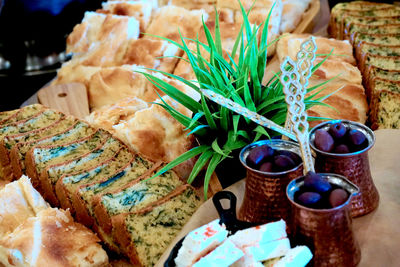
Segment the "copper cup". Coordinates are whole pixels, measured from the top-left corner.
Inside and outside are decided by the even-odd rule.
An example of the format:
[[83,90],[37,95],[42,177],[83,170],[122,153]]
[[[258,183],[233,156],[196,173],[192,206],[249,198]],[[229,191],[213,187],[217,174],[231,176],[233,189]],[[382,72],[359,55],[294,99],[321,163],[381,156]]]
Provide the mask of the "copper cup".
[[298,192],[304,183],[304,176],[296,179],[290,182],[287,188],[287,197],[291,203],[292,215],[289,225],[296,245],[307,245],[313,253],[313,258],[310,265],[321,267],[326,267],[330,266],[335,267],[347,267],[356,266],[359,262],[361,258],[360,248],[354,237],[352,226],[352,218],[350,214],[351,207],[350,204],[351,200],[358,192],[358,187],[340,174],[321,174],[322,178],[327,179],[331,183],[348,192],[348,198],[345,203],[334,208],[326,209],[314,209],[303,206],[295,202],[296,192]]
[[259,223],[264,223],[283,219],[288,221],[290,213],[290,204],[286,197],[286,187],[291,180],[303,174],[303,163],[290,170],[282,172],[264,172],[251,168],[245,163],[249,152],[255,147],[263,145],[268,145],[276,150],[285,150],[293,152],[300,156],[300,150],[298,144],[290,141],[274,139],[270,140],[264,140],[253,143],[243,148],[239,156],[241,162],[247,171],[244,199],[241,207],[239,211],[239,219],[250,222]]
[[[371,174],[368,156],[368,151],[371,149],[375,142],[375,136],[372,130],[362,124],[346,120],[336,120],[322,123],[313,128],[310,133],[310,146],[315,152],[315,168],[317,172],[326,173],[336,173],[344,176],[359,187],[360,193],[352,199],[351,206],[352,204],[351,215],[354,217],[362,216],[371,212],[376,209],[379,203],[379,194],[374,184]],[[317,149],[314,144],[315,135],[315,131],[319,129],[328,129],[330,124],[340,122],[346,125],[347,128],[360,130],[365,135],[368,141],[368,146],[360,151],[344,154],[329,153]]]

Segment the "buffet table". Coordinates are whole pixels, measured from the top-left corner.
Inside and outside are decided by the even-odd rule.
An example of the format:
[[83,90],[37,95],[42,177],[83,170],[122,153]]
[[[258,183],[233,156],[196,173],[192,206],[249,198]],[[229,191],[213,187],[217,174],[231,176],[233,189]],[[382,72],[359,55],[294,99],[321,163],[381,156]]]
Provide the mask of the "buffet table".
[[[380,195],[380,204],[377,210],[365,216],[354,219],[353,224],[356,237],[360,245],[362,253],[361,260],[359,266],[365,267],[388,266],[395,266],[399,263],[397,254],[400,248],[400,192],[400,152],[400,130],[379,130],[375,132],[377,138],[376,143],[369,153],[372,176]],[[219,217],[211,199],[201,206],[172,243],[160,260],[157,266],[162,266],[176,242],[177,242],[190,231],[203,225]],[[244,179],[225,189],[233,192],[238,197],[238,204],[237,208],[238,210],[243,200],[245,185]]]

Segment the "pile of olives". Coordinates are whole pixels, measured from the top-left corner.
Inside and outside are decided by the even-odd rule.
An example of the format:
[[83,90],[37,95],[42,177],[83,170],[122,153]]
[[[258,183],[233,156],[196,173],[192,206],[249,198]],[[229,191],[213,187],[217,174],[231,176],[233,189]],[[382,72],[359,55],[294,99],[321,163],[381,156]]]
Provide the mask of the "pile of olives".
[[336,185],[330,183],[320,175],[313,172],[308,172],[304,180],[304,185],[295,193],[294,200],[298,203],[302,205],[310,208],[319,209],[328,209],[336,207],[341,205],[346,202],[349,196],[348,192]]
[[361,131],[354,129],[349,129],[341,122],[330,124],[328,131],[324,129],[319,129],[315,131],[315,135],[314,144],[316,148],[322,151],[341,154],[350,153],[362,150],[368,146],[368,141],[365,135]]
[[267,145],[262,145],[253,148],[249,153],[246,159],[246,164],[250,167],[257,170],[264,172],[280,172],[289,170],[299,165],[302,161],[299,155],[293,152],[285,150],[276,150],[271,147]]

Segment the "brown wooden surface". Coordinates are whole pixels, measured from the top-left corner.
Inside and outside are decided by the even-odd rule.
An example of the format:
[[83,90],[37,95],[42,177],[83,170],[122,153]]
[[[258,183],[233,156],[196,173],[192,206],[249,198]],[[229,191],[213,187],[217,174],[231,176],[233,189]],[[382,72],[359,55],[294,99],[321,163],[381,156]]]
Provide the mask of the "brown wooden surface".
[[[369,153],[369,158],[372,176],[380,195],[380,203],[378,208],[371,213],[362,217],[354,219],[353,226],[356,238],[360,245],[361,249],[361,261],[359,266],[364,267],[370,267],[385,266],[383,267],[399,266],[398,252],[400,251],[400,163],[400,130],[379,130],[375,132],[377,140],[375,145]],[[174,244],[189,232],[219,217],[210,198],[199,208],[177,237],[156,266],[162,266],[162,264],[168,256],[170,251]],[[226,189],[233,192],[238,197],[238,204],[237,209],[239,209],[244,195],[245,181],[244,179]]]
[[89,108],[88,99],[87,95],[86,88],[83,84],[79,83],[67,83],[69,84],[64,84],[45,87],[38,91],[38,99],[40,103],[46,106],[63,112],[69,115],[73,115],[83,120],[89,113]]

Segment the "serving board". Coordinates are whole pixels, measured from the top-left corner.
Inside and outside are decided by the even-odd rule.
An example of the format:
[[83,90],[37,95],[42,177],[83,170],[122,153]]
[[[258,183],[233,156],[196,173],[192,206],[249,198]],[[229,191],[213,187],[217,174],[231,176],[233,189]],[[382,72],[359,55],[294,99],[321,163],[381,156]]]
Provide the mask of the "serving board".
[[[370,267],[383,266],[387,267],[399,265],[398,253],[400,250],[400,166],[400,130],[379,130],[375,132],[376,136],[376,143],[369,153],[369,159],[371,167],[372,176],[380,195],[380,203],[378,208],[371,213],[362,217],[353,220],[353,227],[356,239],[359,243],[362,252],[360,267]],[[165,252],[156,266],[162,266],[176,242],[186,235],[189,232],[219,217],[217,212],[213,205],[212,200],[208,200],[199,208]],[[237,209],[239,209],[244,197],[245,183],[244,179],[225,189],[232,192],[236,195],[238,200]]]

